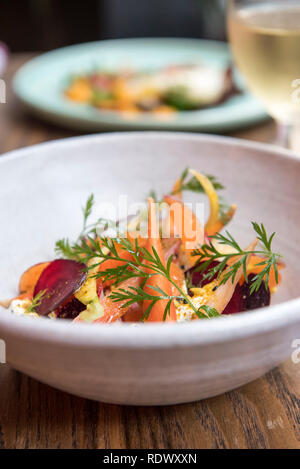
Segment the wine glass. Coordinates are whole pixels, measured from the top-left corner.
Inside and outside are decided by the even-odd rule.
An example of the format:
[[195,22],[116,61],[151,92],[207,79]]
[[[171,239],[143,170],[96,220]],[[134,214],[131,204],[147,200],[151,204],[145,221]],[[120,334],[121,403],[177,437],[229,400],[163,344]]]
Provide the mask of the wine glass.
[[278,122],[278,133],[279,141],[282,145],[300,150],[300,4],[299,0],[228,0],[228,6],[227,23],[229,38],[235,62],[245,78],[248,87],[262,102],[271,116]]

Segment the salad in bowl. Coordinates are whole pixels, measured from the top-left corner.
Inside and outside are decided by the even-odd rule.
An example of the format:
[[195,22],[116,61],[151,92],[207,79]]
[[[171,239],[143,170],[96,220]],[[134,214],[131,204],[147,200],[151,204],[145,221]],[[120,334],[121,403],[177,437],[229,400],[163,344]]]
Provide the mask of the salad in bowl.
[[[279,253],[273,252],[272,243],[275,233],[268,235],[262,223],[252,222],[253,241],[246,247],[240,245],[227,229],[222,231],[234,215],[237,206],[228,204],[220,195],[223,186],[216,178],[187,168],[175,183],[171,191],[159,199],[153,192],[149,195],[145,209],[126,219],[115,222],[100,217],[94,224],[89,222],[94,203],[94,195],[89,197],[83,210],[83,228],[76,240],[62,239],[56,242],[57,258],[49,262],[42,262],[34,265],[24,272],[19,283],[19,294],[5,304],[12,313],[33,318],[66,319],[77,322],[98,324],[120,322],[139,323],[144,322],[180,322],[209,319],[267,306],[281,279],[279,271],[284,266]],[[183,194],[186,190],[207,195],[210,211],[204,227],[190,205],[183,202]]]

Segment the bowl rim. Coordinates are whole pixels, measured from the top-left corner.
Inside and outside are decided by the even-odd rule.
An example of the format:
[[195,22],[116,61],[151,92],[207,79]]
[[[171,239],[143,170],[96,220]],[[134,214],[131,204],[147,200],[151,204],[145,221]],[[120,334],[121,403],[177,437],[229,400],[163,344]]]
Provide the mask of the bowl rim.
[[[98,347],[135,349],[203,346],[207,345],[240,340],[297,325],[300,332],[300,296],[295,299],[289,300],[282,303],[230,316],[203,321],[169,324],[162,324],[158,323],[137,325],[123,324],[70,324],[68,320],[52,321],[45,319],[33,320],[13,315],[0,306],[0,337],[16,337],[41,342],[53,343],[69,346],[76,344],[82,348]],[[11,151],[0,156],[0,164],[40,152],[46,148],[67,147],[80,144],[84,146],[90,142],[107,141],[135,139],[174,140],[190,140],[209,143],[218,143],[228,146],[238,147],[246,149],[262,151],[270,155],[291,160],[300,165],[300,158],[291,151],[267,144],[252,142],[231,137],[202,134],[192,134],[184,132],[139,131],[135,132],[114,132],[105,134],[87,135],[55,140]]]

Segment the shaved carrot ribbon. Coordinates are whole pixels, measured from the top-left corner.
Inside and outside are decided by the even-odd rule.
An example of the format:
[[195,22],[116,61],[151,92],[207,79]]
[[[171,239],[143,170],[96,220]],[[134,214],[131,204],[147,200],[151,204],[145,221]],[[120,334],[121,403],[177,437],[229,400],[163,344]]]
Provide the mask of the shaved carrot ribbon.
[[[155,204],[153,198],[148,198],[149,209],[148,222],[148,237],[146,245],[146,249],[153,255],[153,248],[154,248],[163,264],[165,264],[164,255],[161,242],[159,235],[159,231],[156,216]],[[161,296],[161,294],[155,291],[152,287],[160,287],[168,296],[172,296],[172,285],[164,275],[155,272],[149,267],[149,263],[145,260],[145,271],[151,275],[147,280],[144,286],[144,291],[154,296]],[[163,322],[165,309],[167,305],[168,300],[160,299],[152,306],[148,317],[148,321],[153,322]],[[176,321],[176,312],[174,304],[172,302],[169,315],[164,319],[167,321]],[[143,303],[143,314],[145,314],[150,306],[152,300],[145,300]]]
[[182,179],[180,178],[178,178],[175,182],[173,186],[172,193],[173,194],[175,194],[177,198],[181,200],[182,198],[182,190],[181,192]]
[[[219,206],[219,199],[218,195],[211,182],[206,176],[192,169],[188,170],[199,182],[202,186],[209,199],[210,209],[210,214],[208,219],[205,225],[205,231],[206,235],[211,236],[215,234],[221,230],[224,226],[224,221],[222,221],[220,217]],[[224,216],[227,222],[232,218],[236,210],[236,205],[231,205],[225,216]]]
[[204,240],[204,229],[194,213],[181,201],[169,195],[164,196],[164,200],[169,206],[169,215],[170,235],[181,239],[183,245],[187,251],[192,251],[203,244]]

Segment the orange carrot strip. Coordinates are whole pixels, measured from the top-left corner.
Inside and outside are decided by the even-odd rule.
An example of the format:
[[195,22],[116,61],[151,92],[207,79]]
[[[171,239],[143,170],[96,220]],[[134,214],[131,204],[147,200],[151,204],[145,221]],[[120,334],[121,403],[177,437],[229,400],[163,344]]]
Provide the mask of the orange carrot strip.
[[136,303],[132,305],[131,305],[122,318],[122,321],[127,322],[137,322],[141,321],[142,317],[142,310],[141,306],[137,303]]
[[[113,259],[108,259],[104,261],[104,262],[100,264],[98,272],[103,272],[108,269],[112,269],[118,267],[122,265],[127,261],[133,260],[133,258],[132,254],[124,249],[118,249],[117,247],[117,251],[120,256],[121,257],[126,260],[122,261],[121,261]],[[111,286],[114,282],[114,280],[108,280],[102,283],[104,287]]]
[[170,236],[181,237],[183,245],[187,251],[191,251],[198,247],[202,245],[204,241],[204,229],[195,215],[183,202],[171,196],[167,195],[164,198],[165,202],[169,205],[170,209],[169,213],[170,231]]
[[[171,277],[174,282],[179,286],[181,287],[183,285],[184,281],[184,273],[182,269],[176,263],[172,262],[170,270]],[[172,290],[172,295],[178,295],[179,293],[177,288],[172,284],[171,286]]]
[[180,178],[176,180],[173,186],[172,193],[172,194],[176,195],[177,198],[181,200],[182,198],[182,193],[180,189],[182,184],[182,179]]
[[[98,272],[102,272],[108,269],[116,268],[123,264],[127,261],[133,261],[133,254],[129,252],[120,244],[115,243],[116,250],[120,257],[122,257],[125,261],[121,261],[113,259],[108,259],[101,263]],[[139,236],[136,238],[139,247],[144,247],[146,243],[146,239]],[[131,243],[134,247],[136,241],[134,237],[128,232],[127,238]],[[112,285],[114,281],[112,280],[108,280],[103,283],[103,287],[107,287]]]
[[134,247],[135,246],[136,241],[138,245],[141,249],[141,247],[145,247],[147,240],[147,238],[144,238],[134,231],[128,231],[127,234],[127,238],[131,243]]
[[[156,213],[154,201],[152,198],[148,198],[149,207],[148,226],[148,237],[146,245],[146,249],[152,254],[154,248],[162,262],[165,263],[161,241],[159,235],[159,231],[156,218]],[[153,296],[160,296],[162,295],[151,288],[152,287],[159,287],[168,295],[172,295],[172,285],[165,276],[159,273],[156,273],[148,278],[143,290]],[[168,300],[160,299],[152,307],[147,321],[154,322],[161,322],[164,318],[164,312],[168,302]],[[176,321],[176,311],[173,302],[171,303],[170,314],[166,316],[166,321]],[[151,300],[145,300],[143,303],[143,313],[144,315],[151,303]],[[147,261],[145,261],[145,269],[147,273],[153,274],[154,272],[151,267],[147,267]]]

